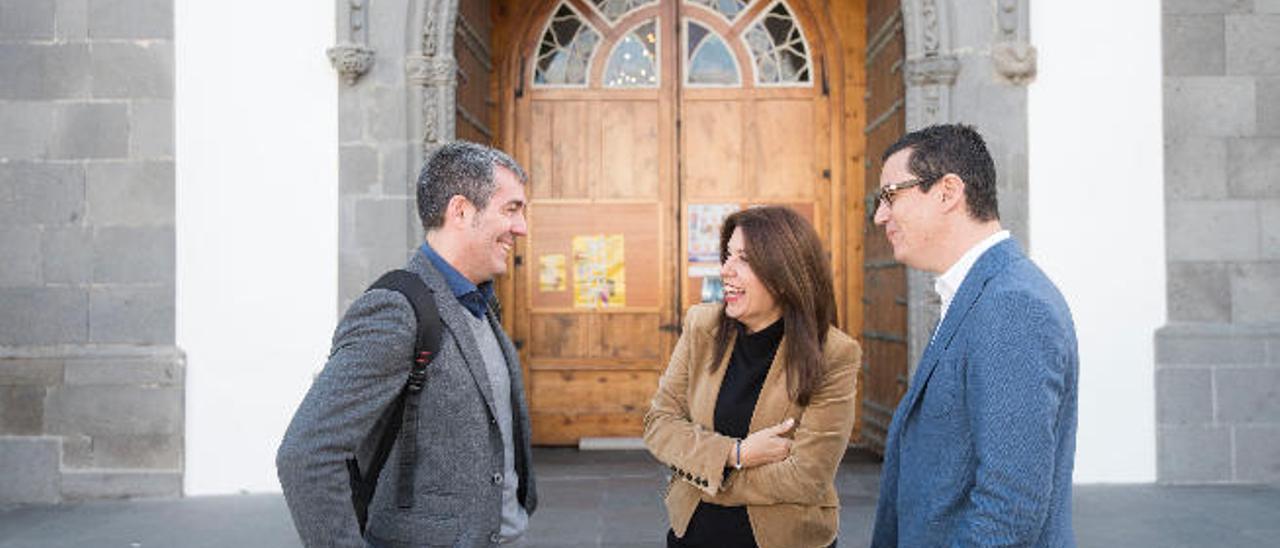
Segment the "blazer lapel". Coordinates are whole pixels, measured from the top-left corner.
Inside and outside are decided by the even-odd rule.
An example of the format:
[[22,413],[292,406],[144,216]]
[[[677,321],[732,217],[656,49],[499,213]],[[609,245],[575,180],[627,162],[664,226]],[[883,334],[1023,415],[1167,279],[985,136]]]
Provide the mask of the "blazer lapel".
[[896,414],[904,414],[915,405],[943,353],[949,345],[963,323],[968,312],[982,294],[988,281],[999,272],[1015,257],[1020,253],[1018,244],[1011,238],[995,245],[980,256],[964,279],[950,305],[947,313],[925,351],[907,393],[895,414],[894,424],[900,424]]
[[471,328],[469,319],[462,314],[469,314],[456,299],[443,277],[419,250],[415,252],[409,264],[409,270],[419,274],[433,292],[443,325],[452,335],[458,346],[476,385],[493,417],[497,416],[492,389],[482,357]]
[[[731,357],[737,334],[731,333],[726,349],[725,355],[720,362],[714,372],[704,373],[708,375],[703,381],[692,384],[696,393],[690,395],[690,417],[694,423],[710,430],[714,430],[714,413],[720,389]],[[698,368],[694,375],[707,371],[708,363],[713,357],[714,344],[708,344],[705,358],[688,365],[692,368]]]

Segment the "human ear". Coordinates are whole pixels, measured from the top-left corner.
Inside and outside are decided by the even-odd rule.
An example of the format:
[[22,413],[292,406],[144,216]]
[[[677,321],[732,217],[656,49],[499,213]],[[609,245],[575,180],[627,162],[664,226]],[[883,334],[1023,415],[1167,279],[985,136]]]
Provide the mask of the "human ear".
[[939,181],[942,192],[942,197],[944,209],[949,210],[961,205],[963,203],[965,184],[963,180],[957,175],[953,174],[947,174]]
[[455,219],[461,222],[465,221],[469,213],[473,208],[472,204],[463,195],[454,195],[449,201],[446,210],[446,217],[449,219]]

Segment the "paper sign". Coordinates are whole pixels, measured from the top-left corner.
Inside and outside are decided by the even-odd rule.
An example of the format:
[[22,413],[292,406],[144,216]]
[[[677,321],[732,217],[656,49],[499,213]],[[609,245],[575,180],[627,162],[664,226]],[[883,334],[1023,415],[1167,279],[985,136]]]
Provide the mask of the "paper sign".
[[620,233],[613,235],[589,235],[575,236],[572,242],[574,269],[574,306],[580,308],[615,308],[624,307],[626,294],[625,277],[624,238]]
[[739,209],[737,204],[692,204],[687,207],[689,212],[688,239],[688,263],[709,263],[718,264],[720,260],[720,230],[725,218]]
[[566,288],[566,266],[565,255],[561,254],[547,254],[539,257],[539,286],[540,290],[545,292],[558,291],[564,291]]

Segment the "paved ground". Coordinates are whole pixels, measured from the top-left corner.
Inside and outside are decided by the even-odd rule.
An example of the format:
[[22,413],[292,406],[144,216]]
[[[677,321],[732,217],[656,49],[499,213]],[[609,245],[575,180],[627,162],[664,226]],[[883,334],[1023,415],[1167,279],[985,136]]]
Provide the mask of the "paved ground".
[[[40,507],[0,508],[0,548],[56,548],[109,547],[132,548],[296,547],[300,546],[281,497],[267,494],[163,500],[108,501]],[[1280,487],[1172,487],[1140,485],[1136,486],[1080,486],[1075,489],[1075,526],[1080,547],[1263,547],[1280,545]],[[586,452],[539,449],[534,457],[539,475],[540,506],[532,521],[528,537],[536,547],[660,547],[667,526],[658,493],[664,483],[666,470],[641,452]],[[837,480],[842,503],[840,547],[867,546],[873,517],[879,466],[875,460],[857,452],[847,455]]]

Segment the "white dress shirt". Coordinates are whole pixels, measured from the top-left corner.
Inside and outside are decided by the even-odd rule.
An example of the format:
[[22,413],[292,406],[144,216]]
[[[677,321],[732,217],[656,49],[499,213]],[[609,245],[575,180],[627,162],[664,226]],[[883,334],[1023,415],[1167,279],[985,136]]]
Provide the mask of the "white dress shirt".
[[1008,230],[1001,230],[991,235],[973,246],[954,264],[945,272],[935,280],[935,289],[941,298],[941,312],[938,323],[938,328],[942,324],[951,303],[959,287],[972,267],[985,251],[1011,236]]

